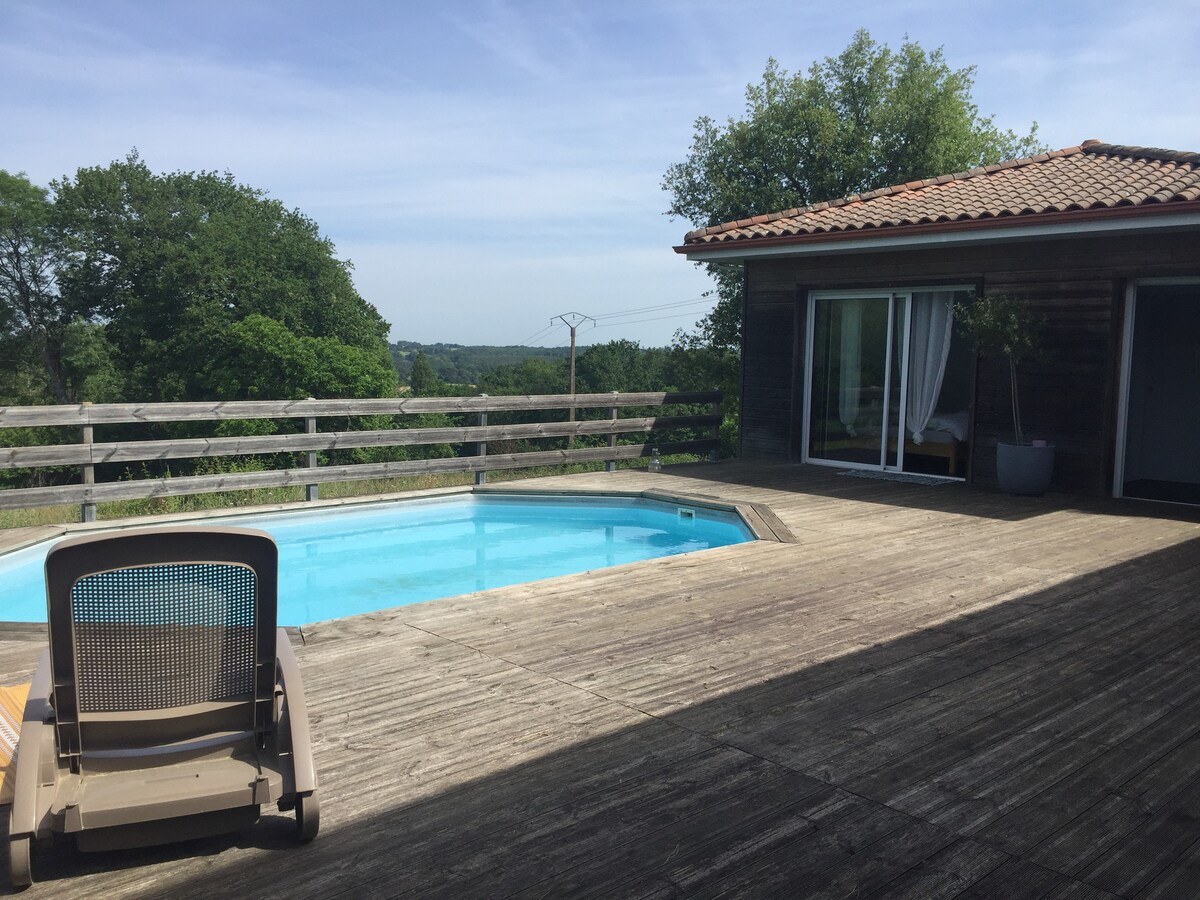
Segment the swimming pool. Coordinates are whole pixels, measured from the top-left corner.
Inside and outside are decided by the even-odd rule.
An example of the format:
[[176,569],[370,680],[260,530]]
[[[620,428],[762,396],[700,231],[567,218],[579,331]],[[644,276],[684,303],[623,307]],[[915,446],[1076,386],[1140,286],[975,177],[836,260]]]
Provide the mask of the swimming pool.
[[[446,497],[206,519],[202,523],[262,528],[274,537],[280,549],[279,622],[283,625],[299,625],[487,589],[753,540],[753,534],[734,511],[633,497],[471,494]],[[53,540],[0,557],[0,582],[5,585],[0,621],[45,622],[44,560]]]

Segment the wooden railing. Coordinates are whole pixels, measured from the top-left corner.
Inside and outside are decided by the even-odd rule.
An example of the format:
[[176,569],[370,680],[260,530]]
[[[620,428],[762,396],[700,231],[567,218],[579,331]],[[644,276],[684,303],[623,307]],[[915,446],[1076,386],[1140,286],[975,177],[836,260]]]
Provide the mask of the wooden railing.
[[[481,483],[488,471],[602,461],[611,470],[619,460],[680,453],[718,455],[721,393],[717,391],[395,399],[89,404],[30,407],[0,407],[0,428],[79,427],[81,443],[0,448],[0,470],[80,466],[80,483],[0,490],[0,509],[80,503],[84,521],[94,520],[96,502],[304,485],[307,499],[317,499],[318,484],[454,472],[474,472]],[[307,454],[305,466],[284,469],[95,482],[97,465],[295,452]],[[95,426],[258,419],[296,419],[305,418],[305,432],[259,436],[93,442]],[[444,444],[474,445],[472,454],[439,458],[318,466],[317,452],[359,448],[402,447]],[[331,418],[419,415],[432,413],[467,416],[472,424],[431,428],[318,431],[318,421]],[[512,424],[488,424],[488,413],[555,410],[606,409],[606,418]],[[568,438],[567,448],[488,455],[487,442],[537,439]],[[618,443],[618,436],[683,429],[711,430],[711,437],[658,443]],[[706,414],[618,418],[622,407],[655,407],[711,404]],[[608,436],[606,446],[573,447],[574,438]]]

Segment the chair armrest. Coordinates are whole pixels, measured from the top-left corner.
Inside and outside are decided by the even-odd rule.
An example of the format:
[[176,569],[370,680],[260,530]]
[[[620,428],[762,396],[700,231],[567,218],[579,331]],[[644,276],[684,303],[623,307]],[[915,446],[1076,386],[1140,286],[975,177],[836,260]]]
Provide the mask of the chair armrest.
[[280,680],[284,693],[284,709],[280,725],[288,727],[292,752],[296,794],[308,794],[317,789],[317,777],[312,756],[311,735],[306,702],[298,662],[288,636],[283,628],[277,630],[277,647],[276,652]]
[[[49,651],[45,650],[41,657],[33,679],[23,715],[17,751],[13,802],[10,821],[10,837],[35,834],[44,810],[39,810],[38,797],[40,783],[45,780],[43,770],[48,767],[52,771],[56,764],[54,757],[54,739],[53,708],[51,704],[51,671]],[[44,806],[49,809],[49,800]]]

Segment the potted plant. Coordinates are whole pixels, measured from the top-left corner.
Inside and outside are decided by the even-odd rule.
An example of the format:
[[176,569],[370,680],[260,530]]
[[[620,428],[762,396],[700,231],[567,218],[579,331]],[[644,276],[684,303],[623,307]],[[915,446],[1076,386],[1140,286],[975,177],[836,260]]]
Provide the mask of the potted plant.
[[1000,488],[1006,492],[1025,495],[1042,495],[1049,486],[1053,473],[1054,447],[1045,441],[1026,442],[1021,420],[1017,372],[1018,362],[1037,351],[1039,322],[1023,301],[1011,294],[993,293],[976,297],[972,304],[955,304],[955,317],[963,331],[973,339],[980,353],[986,356],[1005,357],[1008,362],[1013,422],[1014,442],[997,442],[997,476]]

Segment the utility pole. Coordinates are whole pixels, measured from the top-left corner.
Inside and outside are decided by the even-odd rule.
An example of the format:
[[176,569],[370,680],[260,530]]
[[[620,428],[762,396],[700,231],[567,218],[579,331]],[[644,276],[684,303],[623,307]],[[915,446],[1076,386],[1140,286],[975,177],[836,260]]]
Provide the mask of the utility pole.
[[[596,321],[591,317],[575,312],[570,312],[555,317],[551,320],[551,324],[559,320],[570,329],[570,370],[569,393],[573,396],[575,392],[576,354],[576,330],[579,325],[587,321]],[[569,409],[569,421],[573,423],[575,419],[575,409],[572,405]],[[574,439],[573,435],[568,438],[568,446],[573,445]]]

